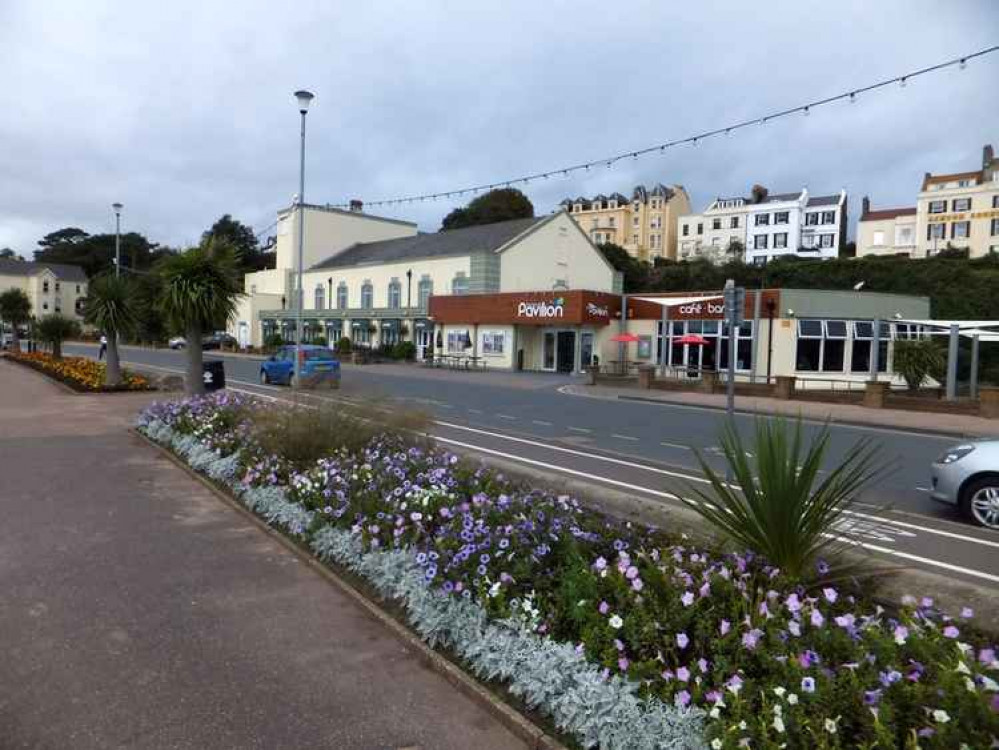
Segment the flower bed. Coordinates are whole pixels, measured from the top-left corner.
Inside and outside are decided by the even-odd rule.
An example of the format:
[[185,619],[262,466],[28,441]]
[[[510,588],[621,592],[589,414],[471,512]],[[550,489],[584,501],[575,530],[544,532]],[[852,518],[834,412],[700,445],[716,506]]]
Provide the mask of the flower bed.
[[12,360],[28,366],[64,383],[74,389],[83,392],[134,391],[150,390],[152,387],[146,378],[123,369],[121,385],[109,388],[105,384],[106,367],[104,363],[81,357],[64,357],[56,361],[50,354],[39,352],[9,352],[6,356]]
[[139,429],[184,457],[194,468],[227,485],[250,508],[308,545],[317,555],[353,569],[407,608],[412,624],[430,643],[449,646],[481,676],[502,681],[588,747],[626,748],[665,747],[989,747],[999,733],[996,649],[972,629],[970,610],[953,619],[935,609],[931,600],[909,600],[892,616],[857,592],[828,583],[807,589],[750,555],[724,554],[695,547],[687,539],[658,530],[613,523],[580,507],[572,498],[517,487],[491,470],[461,462],[452,454],[385,435],[355,454],[340,452],[301,472],[254,447],[252,414],[266,406],[227,394],[149,407],[141,417]]

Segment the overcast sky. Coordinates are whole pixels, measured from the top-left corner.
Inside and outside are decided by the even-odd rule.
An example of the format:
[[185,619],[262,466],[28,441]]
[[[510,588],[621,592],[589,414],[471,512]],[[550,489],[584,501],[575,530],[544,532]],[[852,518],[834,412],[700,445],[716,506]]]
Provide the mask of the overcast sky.
[[[306,199],[316,203],[379,199],[491,182],[649,145],[818,98],[984,48],[999,42],[999,3],[994,0],[839,0],[835,2],[672,2],[561,0],[354,2],[137,2],[0,0],[0,243],[29,256],[42,234],[72,224],[94,233],[113,230],[112,201],[124,202],[123,227],[172,246],[193,242],[223,212],[263,231],[297,190],[298,114],[291,92],[304,86],[317,94],[309,118]],[[783,193],[806,186],[815,194],[849,190],[852,226],[864,193],[878,206],[911,205],[923,173],[978,169],[984,142],[999,144],[999,53],[909,84],[703,144],[523,187],[539,213],[550,212],[563,197],[630,190],[636,183],[681,183],[699,211],[716,195],[745,194],[755,181]],[[442,201],[377,210],[435,231],[453,205]]]

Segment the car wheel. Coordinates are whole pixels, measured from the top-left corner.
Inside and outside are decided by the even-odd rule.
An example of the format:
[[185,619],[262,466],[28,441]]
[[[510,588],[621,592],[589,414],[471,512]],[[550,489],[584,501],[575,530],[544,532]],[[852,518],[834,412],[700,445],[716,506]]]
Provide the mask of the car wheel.
[[259,381],[261,384],[266,385],[270,384],[270,380],[265,370],[262,369],[260,372]]
[[999,477],[986,477],[971,482],[964,491],[962,505],[964,510],[977,524],[990,529],[999,530]]

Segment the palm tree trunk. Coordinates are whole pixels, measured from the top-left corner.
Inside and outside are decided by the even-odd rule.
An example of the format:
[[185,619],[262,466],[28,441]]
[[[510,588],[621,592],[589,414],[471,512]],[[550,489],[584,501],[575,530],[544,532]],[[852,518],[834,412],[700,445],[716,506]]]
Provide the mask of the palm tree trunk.
[[113,332],[105,332],[107,338],[105,386],[110,387],[116,387],[120,384],[122,379],[117,341],[117,334]]
[[52,355],[55,360],[62,360],[61,340],[56,339],[52,343]]
[[20,353],[20,339],[18,329],[16,323],[12,328],[11,351],[15,353]]
[[205,390],[204,386],[203,363],[202,338],[200,327],[191,324],[186,332],[187,368],[185,380],[185,390],[188,396],[193,396],[204,394]]

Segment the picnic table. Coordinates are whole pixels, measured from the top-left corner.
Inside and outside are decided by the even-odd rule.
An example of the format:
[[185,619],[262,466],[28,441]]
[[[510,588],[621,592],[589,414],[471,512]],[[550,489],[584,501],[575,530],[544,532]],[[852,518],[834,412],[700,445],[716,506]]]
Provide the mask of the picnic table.
[[456,370],[461,369],[469,370],[474,369],[485,369],[486,363],[482,357],[473,355],[457,354],[441,354],[434,357],[433,364],[436,367],[445,367]]

